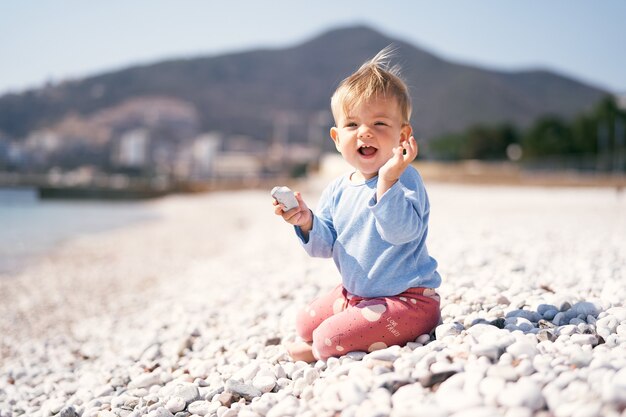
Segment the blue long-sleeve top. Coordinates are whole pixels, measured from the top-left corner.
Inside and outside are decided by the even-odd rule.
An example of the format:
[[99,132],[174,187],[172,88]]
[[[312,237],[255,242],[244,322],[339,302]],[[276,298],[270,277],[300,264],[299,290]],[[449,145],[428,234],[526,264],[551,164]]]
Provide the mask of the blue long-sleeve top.
[[332,257],[342,277],[342,284],[350,293],[366,298],[397,295],[412,287],[437,288],[441,283],[441,278],[437,270],[437,262],[428,253],[426,245],[430,207],[428,197],[420,174],[410,165],[394,185],[377,201],[376,196],[377,176],[361,184],[351,184],[349,175],[342,176],[331,183],[323,192],[313,217],[313,227],[306,239],[299,227],[295,228],[303,247],[309,255],[316,257]]

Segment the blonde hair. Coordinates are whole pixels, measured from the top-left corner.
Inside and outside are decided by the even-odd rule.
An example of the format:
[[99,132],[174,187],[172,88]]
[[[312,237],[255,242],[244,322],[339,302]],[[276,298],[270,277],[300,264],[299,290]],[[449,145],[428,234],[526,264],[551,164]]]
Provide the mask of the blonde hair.
[[404,123],[408,125],[412,109],[410,96],[406,84],[400,77],[400,66],[390,66],[389,61],[394,54],[395,50],[391,44],[376,54],[373,58],[367,61],[354,73],[341,82],[331,98],[331,109],[336,123],[341,110],[347,114],[349,110],[366,101],[380,97],[385,98],[389,96],[397,100]]

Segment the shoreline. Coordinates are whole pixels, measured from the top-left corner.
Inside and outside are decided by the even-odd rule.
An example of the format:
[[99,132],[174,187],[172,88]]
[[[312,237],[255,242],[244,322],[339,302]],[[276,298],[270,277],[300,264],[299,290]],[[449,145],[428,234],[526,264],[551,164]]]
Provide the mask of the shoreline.
[[[540,170],[526,170],[520,165],[509,162],[490,162],[474,160],[446,162],[416,159],[412,164],[420,173],[425,182],[459,185],[488,186],[497,186],[583,188],[613,188],[620,190],[626,188],[626,174],[611,174],[562,170],[558,171]],[[350,166],[343,160],[339,154],[326,154],[322,159],[317,177],[329,179],[351,170]]]
[[[0,415],[124,416],[193,415],[259,417],[292,416],[371,415],[398,417],[422,413],[452,417],[470,408],[480,415],[571,416],[582,407],[591,407],[590,416],[618,416],[626,401],[625,387],[626,311],[622,303],[626,296],[621,271],[626,270],[626,200],[609,188],[558,188],[460,185],[428,182],[432,210],[428,249],[439,263],[444,282],[441,288],[443,321],[435,337],[370,353],[353,353],[322,363],[307,364],[289,362],[283,343],[295,340],[294,319],[297,309],[338,283],[339,277],[331,260],[307,258],[289,227],[272,213],[269,190],[253,190],[164,197],[154,203],[158,219],[73,240],[8,282],[0,282],[0,331],[3,335],[0,370]],[[296,185],[312,208],[326,179],[320,177]],[[567,386],[559,385],[562,380],[578,382]]]
[[84,236],[94,235],[125,227],[132,224],[148,221],[156,215],[152,208],[152,202],[85,201],[52,201],[38,199],[32,189],[0,189],[0,227],[3,233],[3,241],[0,245],[0,279],[9,279],[31,265],[35,264],[59,247]]
[[508,186],[541,187],[612,188],[619,190],[626,188],[626,174],[613,174],[575,171],[571,170],[528,170],[514,163],[502,162],[465,161],[450,163],[427,161],[418,161],[416,165],[425,178],[431,181],[446,183],[484,185],[501,185]]

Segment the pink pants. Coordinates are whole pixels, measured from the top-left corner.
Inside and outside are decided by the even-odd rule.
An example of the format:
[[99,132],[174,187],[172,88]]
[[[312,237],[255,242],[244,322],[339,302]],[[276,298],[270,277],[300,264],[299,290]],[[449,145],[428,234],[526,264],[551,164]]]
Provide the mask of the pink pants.
[[364,351],[369,352],[393,345],[403,345],[430,331],[436,327],[440,317],[439,302],[440,298],[434,289],[426,288],[410,288],[406,292],[390,297],[363,298],[349,293],[340,285],[326,295],[319,297],[298,313],[296,321],[296,329],[299,336],[307,342],[312,342],[314,357],[324,360],[332,356],[340,356],[351,351]]

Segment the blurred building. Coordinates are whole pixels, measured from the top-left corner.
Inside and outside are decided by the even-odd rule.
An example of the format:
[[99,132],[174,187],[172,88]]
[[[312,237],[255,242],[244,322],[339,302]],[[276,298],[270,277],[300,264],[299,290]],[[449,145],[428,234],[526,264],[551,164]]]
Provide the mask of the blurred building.
[[140,170],[147,167],[149,160],[148,156],[150,140],[149,131],[145,128],[137,128],[129,131],[121,135],[115,142],[112,150],[111,161],[113,166],[125,169]]
[[221,133],[216,132],[212,132],[199,135],[190,141],[183,143],[172,158],[172,172],[175,177],[180,180],[185,180],[189,179],[196,180],[203,180],[215,176],[215,161],[218,155],[223,142]]
[[214,174],[216,178],[222,179],[245,178],[259,178],[263,173],[264,168],[263,159],[257,155],[240,152],[223,152],[219,154],[214,163]]
[[50,159],[51,155],[57,151],[61,145],[61,140],[57,134],[48,130],[38,130],[31,133],[22,144],[22,148],[28,156],[29,164],[38,167],[46,166]]

